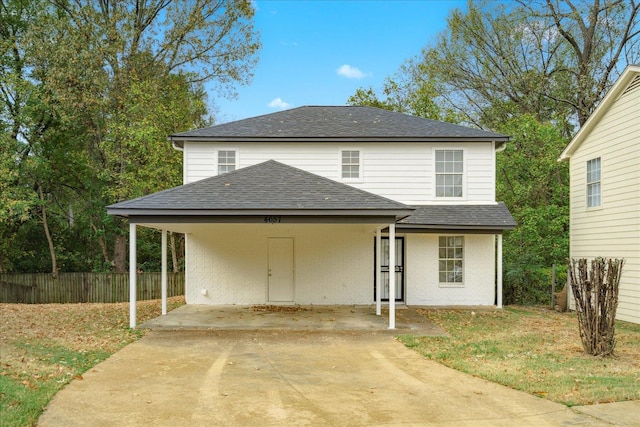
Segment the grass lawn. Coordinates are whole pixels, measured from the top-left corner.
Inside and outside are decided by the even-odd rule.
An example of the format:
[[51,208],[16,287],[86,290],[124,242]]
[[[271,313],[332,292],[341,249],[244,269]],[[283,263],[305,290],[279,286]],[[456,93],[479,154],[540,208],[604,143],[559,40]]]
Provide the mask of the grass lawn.
[[[17,304],[0,304],[0,426],[34,426],[43,409],[57,391],[74,378],[81,379],[83,373],[121,348],[144,335],[146,331],[129,329],[129,303],[112,304],[55,304],[39,305]],[[138,301],[138,321],[142,322],[161,315],[161,302],[157,301]],[[168,308],[172,309],[185,303],[183,296],[168,299]]]
[[584,353],[579,335],[576,313],[560,313],[539,307],[508,307],[502,310],[477,311],[465,310],[421,310],[424,315],[445,329],[451,337],[416,337],[408,335],[399,336],[402,342],[429,358],[452,368],[569,406],[640,399],[640,325],[619,321],[616,326],[616,345],[614,357],[604,358],[589,356]]

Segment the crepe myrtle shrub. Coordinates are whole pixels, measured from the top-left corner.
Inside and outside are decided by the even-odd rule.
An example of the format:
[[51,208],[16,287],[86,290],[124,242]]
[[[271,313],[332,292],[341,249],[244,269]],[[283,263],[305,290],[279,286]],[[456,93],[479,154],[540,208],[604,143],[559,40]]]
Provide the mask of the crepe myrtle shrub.
[[569,279],[575,302],[575,307],[578,319],[580,336],[585,353],[595,356],[608,356],[613,355],[615,344],[615,319],[618,302],[620,280],[625,259],[614,259],[598,257],[589,262],[585,257],[577,260],[570,258],[568,267]]

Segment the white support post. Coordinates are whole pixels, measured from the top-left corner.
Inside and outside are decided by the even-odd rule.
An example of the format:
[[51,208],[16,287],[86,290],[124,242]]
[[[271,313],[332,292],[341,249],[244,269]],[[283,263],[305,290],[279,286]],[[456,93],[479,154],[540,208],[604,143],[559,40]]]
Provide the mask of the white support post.
[[382,227],[378,227],[376,231],[376,248],[375,271],[376,279],[375,277],[376,297],[376,315],[381,316],[381,259],[382,255],[381,236]]
[[497,249],[497,307],[502,309],[503,305],[502,297],[503,299],[503,277],[502,254],[502,234],[497,234],[497,241],[498,242]]
[[167,231],[163,229],[161,233],[161,246],[162,244],[161,253],[162,258],[161,265],[161,291],[162,311],[162,315],[167,315]]
[[388,329],[395,329],[395,257],[395,222],[389,225],[389,272],[389,324]]
[[136,311],[137,289],[137,253],[136,255],[137,247],[137,232],[135,223],[130,223],[129,244],[129,267],[130,289],[130,328],[136,328]]

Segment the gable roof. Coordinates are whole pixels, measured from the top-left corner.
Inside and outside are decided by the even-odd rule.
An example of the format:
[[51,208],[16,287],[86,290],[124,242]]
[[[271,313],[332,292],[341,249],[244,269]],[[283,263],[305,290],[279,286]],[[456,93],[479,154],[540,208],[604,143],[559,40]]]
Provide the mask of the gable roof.
[[640,77],[640,65],[628,65],[610,90],[593,112],[568,145],[561,154],[558,161],[568,161],[584,140],[595,127],[613,104],[624,92],[630,84],[635,83],[635,79]]
[[472,205],[464,204],[436,205],[438,204],[414,206],[415,211],[408,217],[398,221],[397,228],[403,231],[407,231],[411,229],[415,231],[425,231],[434,230],[443,231],[448,230],[452,231],[467,230],[483,231],[513,229],[517,225],[503,201],[495,204]]
[[401,218],[410,214],[414,209],[404,204],[271,160],[262,163],[184,185],[108,206],[108,214],[126,217],[138,216],[193,217],[282,215],[361,216],[390,216]]
[[307,141],[328,141],[343,140],[364,142],[385,140],[408,141],[431,141],[444,142],[448,141],[483,142],[491,141],[504,142],[509,141],[507,136],[454,124],[422,118],[372,107],[358,106],[305,106],[283,111],[175,134],[170,136],[170,140],[177,146],[182,146],[185,141],[258,141],[291,140],[296,142]]

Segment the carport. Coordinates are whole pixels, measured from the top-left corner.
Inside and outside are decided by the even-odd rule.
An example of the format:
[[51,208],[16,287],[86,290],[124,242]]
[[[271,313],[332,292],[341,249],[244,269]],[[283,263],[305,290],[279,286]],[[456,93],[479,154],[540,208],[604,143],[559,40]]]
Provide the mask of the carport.
[[[130,327],[136,327],[136,302],[137,226],[159,229],[162,234],[162,313],[166,316],[167,231],[185,233],[187,237],[187,249],[186,260],[188,267],[185,290],[190,289],[192,297],[195,290],[189,280],[195,276],[189,269],[197,270],[203,262],[190,254],[190,242],[196,242],[197,233],[203,234],[207,230],[214,236],[226,228],[238,229],[243,226],[253,230],[277,229],[285,225],[307,233],[313,227],[328,231],[331,227],[351,230],[356,226],[359,234],[376,236],[378,248],[385,229],[390,239],[394,239],[396,222],[410,215],[414,209],[407,205],[270,160],[263,163],[149,195],[112,205],[107,208],[109,214],[128,218],[130,226],[129,268],[130,272]],[[389,276],[390,295],[388,329],[395,329],[394,274]],[[377,297],[375,314],[382,315],[380,295],[381,258],[379,250],[375,261]],[[388,254],[388,260],[396,259],[392,244]],[[239,269],[234,272],[241,275],[243,270]]]

